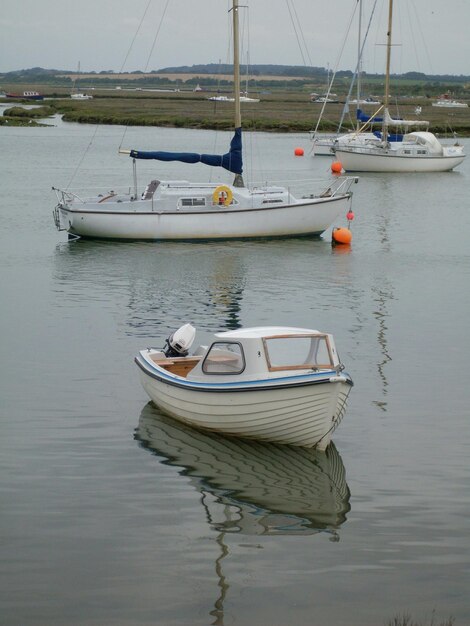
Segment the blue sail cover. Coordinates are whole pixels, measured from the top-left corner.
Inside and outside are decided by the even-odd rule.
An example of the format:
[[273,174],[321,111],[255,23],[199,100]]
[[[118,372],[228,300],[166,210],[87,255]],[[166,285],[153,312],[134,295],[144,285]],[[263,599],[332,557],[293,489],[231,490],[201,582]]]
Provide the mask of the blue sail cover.
[[371,119],[370,115],[364,113],[361,109],[357,109],[356,112],[356,117],[358,121],[363,122],[379,123],[383,123],[383,117],[375,117]]
[[242,155],[242,137],[241,128],[237,128],[231,141],[230,146],[230,151],[223,155],[216,155],[192,153],[185,153],[154,151],[145,151],[131,150],[130,157],[137,159],[151,159],[163,161],[178,161],[188,163],[203,163],[207,165],[222,167],[233,173],[241,175],[243,170]]

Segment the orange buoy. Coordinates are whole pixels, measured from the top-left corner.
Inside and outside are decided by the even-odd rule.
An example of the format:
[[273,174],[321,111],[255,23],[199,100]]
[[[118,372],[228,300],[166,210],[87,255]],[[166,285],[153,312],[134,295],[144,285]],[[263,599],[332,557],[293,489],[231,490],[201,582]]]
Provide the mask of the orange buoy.
[[346,228],[334,228],[332,234],[333,243],[340,244],[350,244],[352,240],[352,234],[350,230]]
[[304,152],[303,148],[299,147],[296,147],[294,151],[295,156],[304,156]]
[[338,174],[342,172],[342,166],[341,162],[337,161],[334,161],[331,165],[331,171],[334,173]]

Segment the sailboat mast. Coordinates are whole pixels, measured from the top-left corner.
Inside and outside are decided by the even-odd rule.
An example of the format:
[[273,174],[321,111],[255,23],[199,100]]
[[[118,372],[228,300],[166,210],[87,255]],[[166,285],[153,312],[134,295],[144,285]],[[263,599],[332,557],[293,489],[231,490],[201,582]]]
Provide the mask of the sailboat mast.
[[[358,51],[357,74],[357,88],[356,107],[356,111],[360,109],[361,89],[362,57],[361,53],[362,39],[362,34],[361,30],[362,22],[362,0],[358,0],[359,2],[358,28]],[[360,121],[356,115],[357,123],[357,129],[360,125]]]
[[[233,0],[232,10],[233,16],[233,56],[234,83],[235,125],[235,129],[240,129],[241,133],[241,118],[240,95],[240,72],[239,49],[239,17],[238,13],[239,7],[238,0]],[[241,174],[236,174],[233,182],[233,186],[242,188],[245,186],[243,178]]]
[[233,14],[233,51],[234,89],[235,111],[235,128],[240,128],[241,126],[240,88],[240,74],[239,51],[239,25],[238,8],[239,10],[238,0],[233,0],[233,6],[232,10]]
[[388,30],[387,33],[387,48],[386,67],[385,84],[384,107],[384,121],[382,137],[382,141],[387,141],[388,133],[388,127],[387,118],[389,114],[388,111],[390,92],[390,62],[391,58],[392,36],[392,28],[393,6],[393,0],[389,0]]

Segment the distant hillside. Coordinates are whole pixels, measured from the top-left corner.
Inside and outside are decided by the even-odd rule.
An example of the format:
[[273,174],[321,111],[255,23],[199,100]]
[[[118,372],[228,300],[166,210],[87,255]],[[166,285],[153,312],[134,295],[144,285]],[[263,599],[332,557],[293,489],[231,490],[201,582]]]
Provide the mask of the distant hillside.
[[[249,76],[261,76],[311,77],[316,78],[321,76],[326,77],[328,73],[327,69],[323,67],[314,67],[268,64],[254,64],[249,66]],[[230,64],[198,64],[200,65],[169,67],[157,70],[159,74],[170,73],[198,74],[202,75],[207,74],[228,74],[233,73],[233,66]],[[470,81],[470,76],[458,75],[427,75],[420,72],[413,71],[402,74],[394,75],[398,78],[404,78],[410,80],[465,82]],[[336,73],[337,78],[352,77],[353,72],[349,70],[341,70]],[[365,73],[365,76],[376,77],[380,77],[384,74],[369,74]]]
[[[258,76],[276,76],[281,77],[310,78],[314,79],[325,78],[328,74],[328,70],[323,67],[315,67],[269,64],[254,64],[249,66],[249,75],[254,78]],[[156,74],[229,75],[233,73],[233,64],[210,63],[185,66],[166,67],[146,73],[138,70],[125,73],[144,76]],[[61,75],[77,75],[76,70],[69,70],[47,69],[39,67],[16,70],[4,73],[0,73],[0,77],[8,81],[46,79]],[[428,75],[420,72],[413,71],[402,74],[395,74],[394,77],[402,79],[417,81],[466,83],[470,81],[470,75]],[[118,73],[112,70],[102,70],[98,72],[94,71],[85,73],[87,76],[108,77],[119,77]],[[352,77],[353,73],[349,70],[339,70],[336,75],[339,79]],[[383,74],[372,74],[364,73],[364,77],[381,78]]]
[[[193,90],[197,88],[203,91],[231,91],[233,82],[233,66],[229,64],[218,64],[213,63],[188,66],[167,67],[149,72],[136,71],[123,73],[107,70],[79,73],[75,70],[46,69],[37,67],[0,74],[0,90],[5,90],[32,88],[48,93],[55,93],[56,87],[59,91],[70,90],[73,86],[83,89],[95,88],[114,89],[146,89]],[[249,77],[248,86],[251,93],[263,90],[284,90],[288,92],[298,91],[307,93],[325,91],[329,73],[326,68],[270,64],[254,64],[249,67]],[[428,75],[418,72],[409,72],[399,75],[393,75],[393,96],[434,97],[448,91],[453,97],[468,99],[470,95],[470,76],[440,75]],[[362,78],[362,93],[372,95],[383,93],[384,75],[363,73]],[[353,74],[350,70],[336,72],[334,91],[343,97],[349,91]]]

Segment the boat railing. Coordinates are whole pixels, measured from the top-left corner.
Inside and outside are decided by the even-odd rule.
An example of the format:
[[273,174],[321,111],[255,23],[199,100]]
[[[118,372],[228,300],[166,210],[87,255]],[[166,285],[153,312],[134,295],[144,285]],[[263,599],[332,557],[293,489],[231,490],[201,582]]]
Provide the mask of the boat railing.
[[331,195],[334,196],[340,194],[344,194],[349,192],[353,184],[357,184],[359,180],[359,176],[348,176],[346,177],[340,177],[336,179],[334,183],[330,188],[332,192]]
[[55,193],[59,204],[67,204],[75,199],[81,203],[85,203],[85,201],[76,194],[70,191],[62,190],[58,188],[52,187],[52,189]]
[[[286,180],[277,181],[276,185],[283,184],[287,189],[289,198],[296,195],[305,198],[323,197],[340,195],[348,193],[352,185],[359,181],[359,177],[355,176],[338,176],[331,180],[327,183],[327,187],[325,190],[325,179],[316,179]],[[251,182],[249,186],[252,190],[261,193],[270,187],[269,183],[266,181],[262,183]],[[312,184],[316,185],[318,189],[318,193],[312,193]]]
[[352,193],[351,192],[351,188],[353,184],[357,184],[359,180],[359,176],[347,176],[345,177],[341,176],[329,183],[328,187],[318,194],[311,194],[303,195],[302,198],[311,198],[322,197],[326,198],[329,197],[333,197]]

